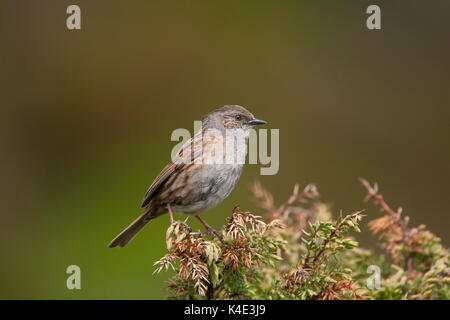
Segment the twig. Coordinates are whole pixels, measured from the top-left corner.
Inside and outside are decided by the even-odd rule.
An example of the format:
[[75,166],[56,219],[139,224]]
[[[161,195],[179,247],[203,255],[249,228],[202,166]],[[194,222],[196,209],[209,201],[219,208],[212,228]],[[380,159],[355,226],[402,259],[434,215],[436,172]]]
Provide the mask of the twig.
[[348,219],[352,219],[358,216],[361,216],[361,213],[365,210],[361,210],[348,215],[341,220],[334,228],[331,233],[329,237],[327,237],[326,241],[325,239],[320,250],[315,256],[312,262],[314,264],[317,260],[322,254],[325,250],[329,242],[336,234],[345,223]]

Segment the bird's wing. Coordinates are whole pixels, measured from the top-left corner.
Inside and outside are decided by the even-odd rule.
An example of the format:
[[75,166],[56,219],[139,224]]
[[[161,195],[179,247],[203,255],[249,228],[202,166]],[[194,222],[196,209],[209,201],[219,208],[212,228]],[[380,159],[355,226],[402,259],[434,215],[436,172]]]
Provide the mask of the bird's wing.
[[202,141],[198,140],[202,138],[201,134],[196,134],[185,143],[184,143],[174,160],[165,166],[155,179],[149,188],[144,197],[141,207],[144,207],[148,205],[156,191],[177,171],[180,170],[188,164],[183,160],[183,155],[190,154],[192,158],[192,162],[196,158],[201,156],[201,149],[197,152],[198,148],[195,149],[193,148],[199,144],[195,144]]
[[160,187],[161,187],[164,182],[166,182],[169,177],[176,171],[177,167],[176,163],[171,162],[165,166],[155,179],[149,188],[144,197],[141,207],[144,207],[149,203],[153,196],[156,190]]

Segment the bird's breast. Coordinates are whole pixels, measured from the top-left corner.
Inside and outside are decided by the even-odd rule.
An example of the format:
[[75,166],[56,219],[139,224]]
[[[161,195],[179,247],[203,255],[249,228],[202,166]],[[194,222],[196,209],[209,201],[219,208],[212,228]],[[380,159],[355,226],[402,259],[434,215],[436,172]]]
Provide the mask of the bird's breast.
[[[201,169],[186,179],[187,187],[180,189],[173,194],[174,200],[172,203],[174,210],[189,214],[195,214],[206,211],[216,206],[225,199],[229,195],[236,185],[241,175],[243,165],[215,164],[217,165],[203,165]],[[193,169],[192,171],[197,171]]]

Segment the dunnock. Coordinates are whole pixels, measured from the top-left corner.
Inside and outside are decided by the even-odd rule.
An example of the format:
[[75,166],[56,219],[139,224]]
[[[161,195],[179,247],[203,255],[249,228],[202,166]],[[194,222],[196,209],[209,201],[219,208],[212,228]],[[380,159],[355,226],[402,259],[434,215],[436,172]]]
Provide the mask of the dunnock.
[[[172,160],[159,174],[148,189],[141,206],[145,211],[116,237],[111,241],[108,247],[124,247],[151,220],[165,213],[169,212],[171,224],[173,220],[173,210],[188,215],[193,215],[204,225],[208,233],[216,234],[222,242],[221,235],[197,215],[215,207],[227,197],[234,188],[241,175],[246,154],[250,129],[255,125],[267,123],[265,121],[256,119],[249,111],[239,105],[226,105],[207,114],[202,122],[202,129],[181,147],[180,151]],[[234,135],[232,144],[229,136],[230,130]],[[241,139],[242,143],[234,143],[235,139]],[[233,156],[240,157],[242,161],[237,161]],[[231,158],[229,152],[233,153]]]

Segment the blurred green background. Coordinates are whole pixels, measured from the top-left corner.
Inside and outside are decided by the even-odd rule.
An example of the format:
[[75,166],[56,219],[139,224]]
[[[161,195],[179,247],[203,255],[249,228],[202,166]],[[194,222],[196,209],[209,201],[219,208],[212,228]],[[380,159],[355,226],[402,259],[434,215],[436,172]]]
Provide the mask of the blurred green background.
[[[357,181],[359,176],[378,181],[387,201],[395,207],[402,205],[413,226],[423,223],[450,245],[448,200],[450,188],[449,114],[450,100],[450,4],[449,0],[419,1],[164,1],[4,1],[0,3],[0,40],[1,170],[0,298],[42,299],[119,298],[149,299],[165,297],[164,287],[168,274],[152,275],[154,262],[165,253],[165,232],[168,225],[168,215],[156,219],[125,249],[107,249],[108,242],[140,213],[139,205],[148,186],[170,158],[172,130],[182,127],[193,130],[193,122],[215,108],[227,104],[244,105],[258,117],[269,121],[267,128],[280,128],[280,170],[276,176],[259,176],[259,165],[247,166],[235,191],[218,207],[202,217],[218,228],[235,204],[258,213],[247,186],[257,178],[273,192],[279,204],[287,199],[294,184],[317,183],[323,199],[333,205],[334,212],[367,208],[368,218],[380,216],[373,206],[362,202],[364,191]],[[368,31],[365,25],[368,4],[380,4],[382,12],[382,31]],[[71,3],[81,6],[82,31],[69,31],[66,27],[66,9]],[[65,269],[72,264],[80,265],[82,274],[82,290],[67,290]],[[365,247],[374,248],[376,239],[365,228],[358,238]],[[197,221],[189,220],[193,228],[201,228]]]

